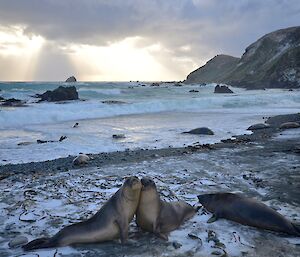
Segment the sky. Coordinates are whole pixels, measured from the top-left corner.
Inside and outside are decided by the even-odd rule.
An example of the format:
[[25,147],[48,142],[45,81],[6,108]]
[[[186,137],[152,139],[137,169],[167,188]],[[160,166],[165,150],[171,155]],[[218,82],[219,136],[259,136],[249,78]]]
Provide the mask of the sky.
[[148,81],[176,81],[185,79],[190,72],[203,65],[210,59],[218,54],[226,54],[238,57],[242,55],[246,47],[265,34],[278,29],[300,25],[300,0],[156,0],[21,0],[0,0],[0,81],[61,81],[72,75],[81,81],[127,81],[131,80]]

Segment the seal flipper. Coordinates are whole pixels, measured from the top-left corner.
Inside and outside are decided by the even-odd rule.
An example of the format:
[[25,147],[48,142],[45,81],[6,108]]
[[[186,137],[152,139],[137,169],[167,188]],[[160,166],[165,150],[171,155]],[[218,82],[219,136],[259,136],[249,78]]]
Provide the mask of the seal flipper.
[[209,219],[207,222],[208,223],[212,223],[218,220],[218,218],[216,214],[213,214]]
[[156,233],[157,236],[162,239],[168,241],[168,235],[164,233]]
[[122,244],[125,244],[127,242],[128,236],[128,226],[129,226],[126,222],[125,220],[116,220],[116,222],[119,228],[120,238]]
[[22,246],[23,250],[27,251],[37,249],[45,248],[49,248],[54,247],[59,245],[54,241],[50,239],[52,238],[39,238],[34,240],[33,240],[25,245]]

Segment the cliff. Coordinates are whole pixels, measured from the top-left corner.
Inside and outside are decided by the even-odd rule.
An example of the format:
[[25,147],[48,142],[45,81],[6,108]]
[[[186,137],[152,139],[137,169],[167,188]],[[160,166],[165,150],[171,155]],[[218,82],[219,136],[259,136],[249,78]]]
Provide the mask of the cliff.
[[264,36],[246,48],[245,52],[240,59],[231,56],[219,55],[213,58],[204,65],[188,75],[185,83],[210,83],[212,82],[229,84],[233,86],[244,87],[249,89],[272,88],[300,88],[300,26],[275,31]]

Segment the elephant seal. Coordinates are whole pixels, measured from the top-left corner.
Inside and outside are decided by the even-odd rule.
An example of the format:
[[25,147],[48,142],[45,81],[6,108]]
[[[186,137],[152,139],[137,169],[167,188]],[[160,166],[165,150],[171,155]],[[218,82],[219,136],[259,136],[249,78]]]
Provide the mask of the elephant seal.
[[187,203],[183,201],[170,202],[166,202],[161,200],[155,184],[153,180],[149,178],[142,178],[141,181],[143,186],[141,192],[139,204],[136,214],[136,222],[139,227],[144,230],[150,232],[157,234],[160,237],[167,240],[168,238],[168,233],[176,229],[185,221],[193,217],[197,210]]
[[126,243],[128,236],[128,227],[136,211],[138,204],[142,185],[140,181],[137,177],[128,177],[123,185],[102,207],[95,215],[88,220],[67,226],[60,230],[57,234],[50,238],[42,238],[34,240],[23,246],[23,250],[30,250],[42,248],[49,248],[69,245],[83,243],[96,243],[113,240],[114,239],[121,238],[121,243]]
[[72,161],[73,165],[77,166],[87,164],[90,159],[91,158],[87,155],[83,154],[80,154]]
[[199,202],[205,207],[205,209],[214,214],[207,222],[210,223],[215,221],[220,218],[231,220],[237,222],[241,224],[277,232],[282,232],[294,236],[300,236],[300,226],[291,222],[286,219],[280,214],[271,208],[261,202],[253,199],[247,198],[241,195],[232,193],[217,193],[213,194],[208,194],[198,195]]

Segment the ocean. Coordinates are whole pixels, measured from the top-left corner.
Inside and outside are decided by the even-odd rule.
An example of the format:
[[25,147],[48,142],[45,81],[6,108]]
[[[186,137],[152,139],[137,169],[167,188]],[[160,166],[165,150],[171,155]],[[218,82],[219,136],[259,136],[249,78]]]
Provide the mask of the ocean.
[[[202,144],[218,142],[222,139],[230,138],[235,135],[249,133],[247,129],[251,124],[264,122],[265,117],[281,114],[295,113],[300,111],[300,90],[289,91],[282,89],[254,90],[247,90],[239,88],[232,88],[235,94],[214,94],[214,88],[216,84],[200,85],[186,85],[179,87],[171,83],[160,83],[159,87],[151,86],[151,83],[127,82],[79,82],[75,83],[80,100],[61,103],[36,103],[37,99],[33,95],[54,89],[61,85],[66,86],[74,84],[56,82],[0,82],[0,95],[6,99],[15,98],[27,101],[28,107],[0,107],[0,165],[11,163],[23,163],[41,161],[85,153],[94,153],[118,151],[122,151],[126,149],[180,147],[198,142]],[[199,127],[209,127],[216,134],[211,136],[183,134],[181,133]],[[36,140],[48,140],[57,141],[62,135],[68,138],[60,142],[54,142],[37,145]],[[112,134],[124,134],[126,138],[118,139],[112,138]],[[78,127],[72,128],[77,121]],[[189,92],[194,89],[199,92]]]

